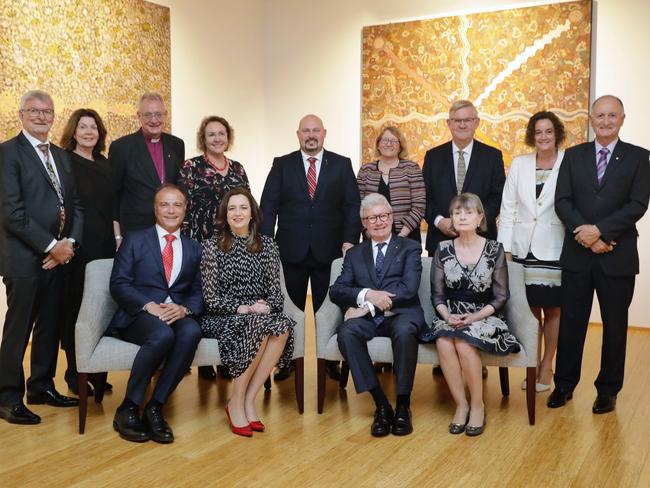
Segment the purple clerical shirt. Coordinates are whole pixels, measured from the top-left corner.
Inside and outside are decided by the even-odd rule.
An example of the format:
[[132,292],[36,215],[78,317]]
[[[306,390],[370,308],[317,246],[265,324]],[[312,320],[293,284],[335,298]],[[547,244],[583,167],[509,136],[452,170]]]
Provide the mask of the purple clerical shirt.
[[149,138],[145,136],[145,142],[148,150],[153,162],[159,179],[161,183],[165,183],[165,173],[162,142],[160,138],[154,142]]

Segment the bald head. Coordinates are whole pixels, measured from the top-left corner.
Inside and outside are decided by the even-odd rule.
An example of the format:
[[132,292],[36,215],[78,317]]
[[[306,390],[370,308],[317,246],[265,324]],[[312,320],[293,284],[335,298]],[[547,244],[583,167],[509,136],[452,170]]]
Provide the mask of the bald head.
[[312,155],[316,155],[322,150],[326,132],[322,121],[317,115],[310,114],[303,117],[300,121],[297,133],[301,149],[307,154]]
[[612,95],[605,95],[596,99],[592,105],[590,117],[592,127],[594,131],[597,142],[603,146],[607,146],[618,139],[620,130],[624,122],[625,116],[623,104],[621,100],[617,97]]

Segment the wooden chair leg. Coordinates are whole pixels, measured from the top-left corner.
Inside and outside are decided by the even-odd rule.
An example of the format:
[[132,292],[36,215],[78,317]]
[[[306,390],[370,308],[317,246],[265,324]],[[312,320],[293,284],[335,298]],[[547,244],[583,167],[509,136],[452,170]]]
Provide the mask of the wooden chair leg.
[[101,404],[104,395],[107,376],[107,372],[100,373],[95,374],[96,381],[94,386],[95,386],[94,400],[96,404]]
[[88,374],[79,372],[78,375],[78,383],[79,401],[78,405],[79,413],[79,434],[84,434],[85,430],[85,426],[87,413],[88,381]]
[[296,358],[295,361],[295,374],[294,372],[296,398],[298,409],[299,414],[303,414],[304,410],[304,358]]
[[509,384],[508,367],[499,367],[499,373],[502,396],[506,397],[509,396],[510,391]]
[[347,362],[346,361],[342,361],[341,366],[340,377],[339,388],[344,389],[348,386],[347,385],[349,377],[349,366]]
[[269,375],[265,381],[264,384],[264,389],[268,391],[269,390],[271,390],[272,384],[271,380],[271,376]]
[[527,387],[526,391],[527,405],[529,424],[534,426],[535,422],[535,399],[536,393],[535,389],[536,383],[536,367],[527,367]]
[[317,405],[318,413],[322,415],[324,404],[325,399],[326,367],[326,363],[325,359],[319,358],[317,360]]

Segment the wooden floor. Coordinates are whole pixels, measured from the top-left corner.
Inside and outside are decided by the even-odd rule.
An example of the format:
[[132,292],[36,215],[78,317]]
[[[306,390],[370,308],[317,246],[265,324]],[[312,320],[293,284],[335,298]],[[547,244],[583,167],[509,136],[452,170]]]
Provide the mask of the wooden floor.
[[[369,395],[356,396],[351,382],[346,393],[329,380],[324,414],[316,414],[316,384],[313,324],[308,324],[305,370],[305,414],[298,415],[291,381],[274,384],[271,392],[260,396],[260,412],[268,430],[247,440],[230,434],[223,409],[231,385],[226,380],[212,383],[199,380],[195,369],[185,378],[166,407],[165,413],[176,435],[173,445],[137,444],[122,441],[112,429],[112,416],[124,393],[127,373],[109,374],[115,392],[106,395],[102,406],[90,403],[86,435],[77,434],[77,410],[34,405],[33,410],[44,418],[38,426],[15,426],[0,421],[0,487],[225,487],[368,487],[504,487],[598,487],[617,486],[629,488],[650,486],[650,331],[636,329],[629,332],[626,382],[615,413],[598,416],[591,414],[602,329],[590,327],[582,380],[568,406],[553,411],[544,406],[548,392],[537,395],[537,425],[528,426],[524,393],[519,387],[524,371],[511,370],[511,398],[501,398],[497,370],[491,367],[485,394],[488,417],[487,429],[481,437],[452,436],[446,432],[454,408],[443,379],[432,379],[430,367],[418,366],[412,402],[415,433],[406,437],[371,438],[369,429],[374,409]],[[384,374],[382,379],[392,399],[394,394],[390,375]],[[58,376],[56,385],[65,393],[63,380]]]

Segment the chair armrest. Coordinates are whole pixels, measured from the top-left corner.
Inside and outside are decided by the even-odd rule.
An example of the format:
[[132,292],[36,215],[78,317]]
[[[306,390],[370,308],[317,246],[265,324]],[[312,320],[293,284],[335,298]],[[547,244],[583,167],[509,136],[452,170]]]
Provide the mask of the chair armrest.
[[75,328],[75,343],[77,366],[79,371],[84,372],[88,366],[92,355],[105,332],[117,306],[110,295],[109,283],[113,260],[109,259],[91,261],[86,267],[83,297]]
[[315,315],[316,341],[316,352],[317,358],[323,358],[323,355],[329,341],[336,333],[337,328],[343,321],[343,315],[340,308],[331,302],[328,295]]
[[296,324],[294,328],[294,358],[304,357],[305,345],[305,313],[296,306],[295,305],[288,296],[288,294],[285,294],[284,301],[283,313],[294,320]]
[[505,316],[505,320],[511,333],[515,336],[524,349],[527,359],[527,364],[530,367],[538,365],[539,323],[531,311],[526,296],[523,265],[516,263],[508,262],[508,272],[510,297],[505,306],[503,311]]

